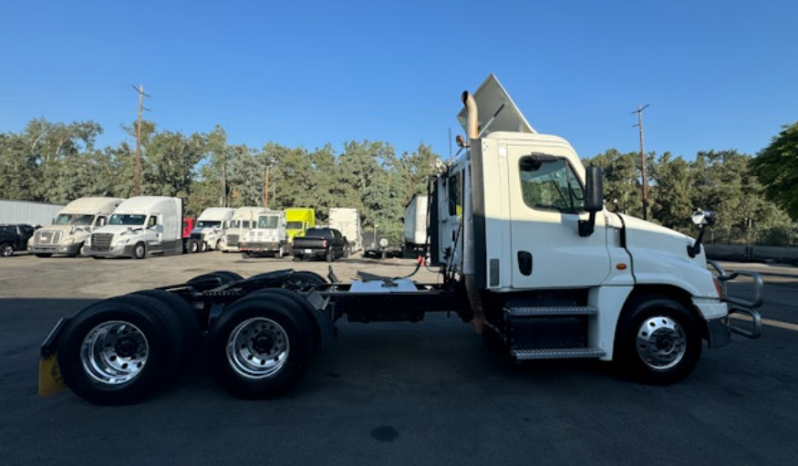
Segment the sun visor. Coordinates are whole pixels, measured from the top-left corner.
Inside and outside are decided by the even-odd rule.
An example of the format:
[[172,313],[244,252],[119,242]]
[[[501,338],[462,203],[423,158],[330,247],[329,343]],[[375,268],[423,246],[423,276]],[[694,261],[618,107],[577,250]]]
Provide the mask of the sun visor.
[[[490,74],[487,78],[472,95],[476,102],[478,110],[478,130],[481,136],[485,136],[493,132],[502,131],[529,133],[538,133],[527,121],[498,80],[494,75]],[[464,106],[458,115],[458,119],[467,134],[467,110]]]

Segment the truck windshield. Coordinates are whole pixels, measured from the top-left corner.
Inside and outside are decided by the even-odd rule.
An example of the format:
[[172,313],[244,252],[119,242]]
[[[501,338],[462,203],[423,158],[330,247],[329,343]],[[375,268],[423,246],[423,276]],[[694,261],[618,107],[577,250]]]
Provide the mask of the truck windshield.
[[91,225],[94,218],[94,215],[74,214],[59,214],[55,221],[54,225]]
[[[278,227],[279,221],[279,216],[261,216],[258,218],[258,222],[257,229],[274,229]],[[301,222],[300,225],[301,228]]]
[[251,228],[250,225],[250,221],[246,220],[231,220],[229,226],[230,224],[230,228],[242,228],[247,229]]
[[221,221],[215,221],[201,220],[196,224],[196,228],[211,228],[218,227],[221,225]]
[[287,222],[286,228],[290,230],[301,230],[302,228],[302,222]]
[[110,226],[111,225],[140,226],[144,225],[147,216],[142,214],[113,214],[109,221]]

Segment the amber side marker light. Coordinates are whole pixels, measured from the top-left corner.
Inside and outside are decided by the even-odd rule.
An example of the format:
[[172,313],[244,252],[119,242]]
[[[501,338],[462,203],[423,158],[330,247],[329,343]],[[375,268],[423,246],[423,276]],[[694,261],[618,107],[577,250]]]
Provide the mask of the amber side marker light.
[[616,269],[621,270],[625,270],[627,267],[628,266],[624,263],[620,263],[616,265]]

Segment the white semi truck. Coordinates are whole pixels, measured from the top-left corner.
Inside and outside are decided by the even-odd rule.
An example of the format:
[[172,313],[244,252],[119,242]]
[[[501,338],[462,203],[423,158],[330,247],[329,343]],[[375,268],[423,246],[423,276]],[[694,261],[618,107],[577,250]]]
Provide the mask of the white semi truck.
[[93,231],[85,243],[83,253],[94,258],[121,257],[130,257],[136,259],[142,259],[152,254],[164,255],[183,254],[182,224],[183,202],[181,198],[157,196],[140,196],[125,200],[115,209],[106,225]]
[[228,222],[232,219],[236,209],[230,208],[215,207],[205,209],[197,219],[194,229],[191,231],[187,249],[189,253],[204,252],[219,249],[222,243],[224,237]]
[[266,210],[259,213],[255,225],[247,234],[239,240],[239,249],[245,258],[268,256],[281,258],[288,254],[290,249],[288,241],[286,212],[282,210]]
[[347,238],[348,244],[347,256],[363,249],[363,235],[359,213],[357,209],[353,208],[329,208],[328,223],[329,227],[338,230],[343,236]]
[[254,207],[249,206],[237,208],[231,219],[228,223],[224,236],[218,248],[223,252],[239,252],[239,241],[246,236],[251,229],[255,228],[259,214],[269,210],[263,207]]
[[92,231],[105,225],[109,217],[124,199],[119,198],[99,197],[83,197],[75,200],[66,205],[57,215],[52,225],[38,229],[34,234],[28,244],[28,250],[38,257],[49,257],[55,254],[74,257],[79,255],[86,239],[90,236]]
[[[761,334],[761,315],[754,309],[762,304],[763,281],[755,272],[726,273],[717,264],[708,263],[700,241],[709,217],[699,212],[694,219],[702,228],[697,240],[657,225],[604,209],[600,168],[585,168],[573,148],[563,138],[537,133],[526,121],[492,74],[473,95],[464,91],[461,117],[467,136],[460,139],[464,151],[435,178],[430,195],[430,262],[440,267],[441,278],[434,283],[418,283],[410,279],[361,275],[362,279],[343,284],[330,270],[329,280],[307,271],[282,270],[243,278],[226,270],[200,276],[187,282],[102,301],[58,323],[42,346],[41,387],[43,395],[64,386],[51,374],[60,374],[71,391],[96,404],[134,403],[162,389],[177,366],[193,353],[201,332],[205,332],[208,363],[215,377],[229,392],[242,397],[273,397],[287,392],[297,383],[314,348],[324,348],[335,334],[334,321],[345,317],[349,322],[421,321],[428,312],[451,312],[473,325],[486,341],[516,360],[586,358],[611,362],[633,379],[648,383],[667,384],[685,379],[698,363],[705,341],[711,349],[729,344],[733,333],[756,339]],[[724,284],[740,275],[750,276],[750,299],[727,296]],[[749,320],[730,319],[731,314],[744,314]]]

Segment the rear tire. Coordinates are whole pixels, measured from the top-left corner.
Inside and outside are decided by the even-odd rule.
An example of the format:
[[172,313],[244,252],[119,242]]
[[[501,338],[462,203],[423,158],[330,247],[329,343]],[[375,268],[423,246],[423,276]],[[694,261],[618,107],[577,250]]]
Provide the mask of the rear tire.
[[[14,249],[12,245],[7,243],[5,243],[0,245],[0,257],[9,257],[13,255],[14,253]],[[37,257],[41,257],[38,255],[37,253]]]
[[209,248],[208,249],[208,244],[204,241],[200,241],[199,244],[199,252],[206,252]]
[[325,257],[326,262],[331,263],[333,262],[335,258],[334,254],[334,250],[335,249],[331,248],[326,252]]
[[631,300],[622,314],[618,327],[614,351],[616,362],[625,375],[644,383],[666,385],[678,382],[686,378],[694,369],[700,357],[702,349],[701,329],[698,322],[688,309],[679,302],[659,296],[639,296]]
[[177,367],[180,356],[180,338],[170,339],[170,323],[142,297],[123,296],[102,301],[85,308],[73,318],[65,329],[58,346],[58,364],[65,382],[78,396],[92,403],[103,405],[116,405],[136,403],[164,388]]
[[245,398],[272,398],[284,394],[295,385],[302,373],[311,353],[312,343],[312,330],[298,305],[282,297],[254,294],[241,299],[227,307],[210,333],[208,347],[212,372],[218,381],[233,395]]
[[187,252],[190,254],[197,253],[199,249],[198,243],[194,240],[193,239],[188,241]]

